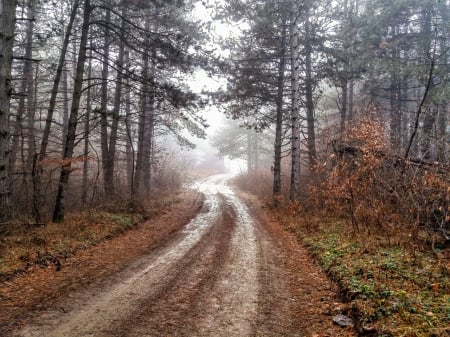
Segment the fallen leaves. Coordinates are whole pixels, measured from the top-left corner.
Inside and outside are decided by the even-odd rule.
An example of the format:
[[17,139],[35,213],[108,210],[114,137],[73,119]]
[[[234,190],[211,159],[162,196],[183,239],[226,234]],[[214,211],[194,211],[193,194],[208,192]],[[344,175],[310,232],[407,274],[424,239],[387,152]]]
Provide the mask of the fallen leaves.
[[[102,282],[108,275],[112,274],[151,249],[166,237],[183,226],[191,217],[195,215],[201,203],[196,192],[188,191],[178,197],[180,201],[167,204],[171,211],[154,217],[149,221],[141,224],[131,231],[117,232],[116,237],[89,245],[80,250],[75,250],[72,255],[59,259],[61,271],[57,271],[54,264],[50,262],[44,269],[33,264],[26,272],[20,273],[5,281],[0,283],[0,329],[0,335],[7,335],[12,326],[19,324],[33,311],[61,300],[75,290],[93,282]],[[106,222],[103,226],[107,231],[108,226]],[[70,227],[75,226],[75,221]]]

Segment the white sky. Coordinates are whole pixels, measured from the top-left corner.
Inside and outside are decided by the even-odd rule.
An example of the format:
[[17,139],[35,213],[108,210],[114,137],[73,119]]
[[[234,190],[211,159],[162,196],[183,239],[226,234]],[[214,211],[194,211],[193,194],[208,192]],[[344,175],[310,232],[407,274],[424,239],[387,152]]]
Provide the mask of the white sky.
[[[218,22],[214,22],[210,13],[204,5],[202,1],[198,1],[195,6],[194,13],[195,18],[199,19],[204,22],[212,21],[210,34],[212,38],[208,47],[212,49],[218,49],[221,57],[228,57],[231,53],[222,49],[217,45],[214,44],[214,40],[218,38],[227,38],[233,36],[239,35],[239,28],[226,23]],[[217,153],[217,150],[210,145],[210,140],[214,135],[224,124],[226,117],[221,113],[217,107],[213,106],[207,106],[201,113],[211,127],[206,128],[207,138],[203,139],[188,137],[197,147],[194,151],[198,157],[202,157],[202,154],[213,153]],[[225,78],[211,77],[203,70],[198,70],[188,82],[190,89],[195,93],[200,93],[203,91],[214,91],[225,87],[227,82]],[[246,166],[242,160],[230,160],[225,157],[225,163],[230,172],[239,173],[245,170]],[[221,0],[205,0],[210,4],[216,4],[221,2]]]

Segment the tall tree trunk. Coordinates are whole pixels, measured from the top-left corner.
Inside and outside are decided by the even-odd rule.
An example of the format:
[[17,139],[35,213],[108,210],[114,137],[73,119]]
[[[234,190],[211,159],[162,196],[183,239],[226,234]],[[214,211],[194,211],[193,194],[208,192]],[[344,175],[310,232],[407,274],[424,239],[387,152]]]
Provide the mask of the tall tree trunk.
[[36,207],[34,207],[36,199],[34,186],[35,159],[36,150],[35,143],[35,94],[33,60],[33,31],[34,29],[36,1],[34,0],[27,0],[27,20],[26,38],[24,76],[26,92],[27,139],[27,154],[24,172],[28,173],[24,177],[26,191],[30,191],[27,195],[27,204],[32,206],[32,212],[35,218],[39,217],[36,213]]
[[[19,144],[21,137],[23,143],[29,133],[28,127],[24,129],[25,125],[24,120],[29,123],[27,111],[29,104],[28,100],[29,96],[28,88],[29,88],[28,82],[32,81],[33,76],[32,53],[32,47],[33,45],[32,36],[34,24],[33,15],[33,7],[32,0],[27,0],[27,22],[25,42],[25,50],[22,71],[22,78],[20,82],[20,95],[17,107],[17,115],[11,144],[10,167],[11,172],[16,171],[17,158],[17,154],[20,147]],[[21,170],[24,174],[27,170],[25,162],[25,158],[21,158],[22,165]],[[22,175],[25,181],[25,174]]]
[[307,131],[307,135],[308,155],[310,170],[314,167],[316,163],[316,159],[315,122],[315,113],[313,97],[312,53],[312,47],[311,43],[312,35],[310,23],[310,11],[308,7],[305,17],[305,30],[306,34],[305,47],[305,91],[306,109]]
[[[136,165],[134,180],[136,197],[141,199],[149,197],[150,193],[150,186],[153,150],[154,113],[155,107],[155,98],[156,54],[156,50],[151,45],[150,39],[145,40],[145,49],[143,55],[143,81],[141,91],[141,111],[139,119],[138,132],[138,139]],[[146,29],[150,31],[150,20],[146,20]],[[149,58],[152,54],[152,59]]]
[[[410,114],[406,113],[402,116],[401,125],[401,145],[403,149],[407,146],[410,135],[410,131],[409,126],[411,122]],[[404,105],[407,109],[407,103],[403,103],[403,102],[407,102],[410,100],[408,86],[408,75],[404,75],[402,76],[401,85],[401,102],[402,108]]]
[[146,199],[150,196],[151,182],[154,156],[154,144],[153,140],[154,136],[155,119],[155,86],[156,66],[155,62],[156,54],[156,50],[153,49],[152,54],[152,58],[150,64],[150,75],[149,79],[150,83],[150,92],[146,95],[148,100],[146,106],[147,106],[145,122],[143,156],[142,155],[143,162],[142,166],[143,170],[142,178],[143,178],[143,195]]
[[15,18],[16,0],[0,0],[0,223],[8,220],[10,216],[10,200],[8,159],[9,137],[10,93],[11,95],[11,68],[13,52],[13,48],[15,24]]
[[[62,130],[62,138],[63,140],[67,138],[69,119],[69,85],[68,80],[69,76],[69,68],[67,64],[66,63],[63,72],[62,85],[63,103],[63,107]],[[75,58],[76,52],[76,47],[75,42],[72,48],[73,48],[73,54]],[[64,144],[62,144],[62,149],[64,149]],[[75,60],[73,63],[75,64]]]
[[341,85],[342,87],[342,93],[340,111],[340,131],[341,135],[343,135],[345,130],[346,123],[348,118],[347,116],[348,100],[348,83],[347,74],[345,70],[344,72]]
[[[430,160],[435,160],[436,130],[439,105],[439,101],[431,101],[430,108],[424,111],[423,125],[422,154],[425,159]],[[421,17],[421,32],[423,36],[422,42],[423,46],[423,57],[426,61],[431,54],[431,57],[436,58],[436,47],[432,46],[437,43],[433,39],[433,21],[434,11],[431,4],[426,4],[422,10]],[[433,78],[431,78],[430,92],[433,92],[437,86]],[[437,39],[437,35],[434,38]]]
[[435,160],[435,135],[436,125],[438,114],[438,107],[434,104],[429,110],[425,112],[424,116],[423,123],[422,155],[424,159],[431,160]]
[[282,32],[280,45],[280,49],[277,84],[276,109],[276,124],[274,148],[274,167],[273,172],[274,176],[273,189],[273,200],[275,206],[279,204],[281,193],[281,165],[282,143],[283,119],[283,103],[284,87],[286,63],[287,39],[287,30],[286,19],[283,17],[282,24]]
[[[114,176],[116,155],[116,151],[117,137],[120,114],[120,110],[122,94],[123,69],[124,61],[125,43],[121,41],[119,47],[119,52],[116,63],[117,69],[116,85],[114,99],[114,106],[112,118],[112,123],[110,133],[109,143],[106,160],[106,166],[104,174],[105,191],[107,196],[113,196],[115,192]],[[121,31],[125,32],[125,20],[122,20]],[[126,17],[126,5],[123,6],[122,16]]]
[[33,189],[30,189],[30,184],[33,161],[35,151],[34,134],[34,88],[34,73],[32,57],[33,57],[33,36],[35,4],[35,0],[26,0],[26,25],[24,45],[24,56],[20,86],[20,95],[17,110],[17,115],[12,136],[11,149],[9,160],[9,166],[10,172],[15,172],[18,168],[17,157],[20,148],[21,152],[20,160],[21,164],[20,167],[22,186],[18,186],[17,182],[10,181],[11,190],[22,191],[32,191],[21,195],[25,196],[22,202],[24,206],[24,210],[28,215],[30,205],[32,204],[33,196]]
[[[348,82],[348,121],[352,121],[354,116],[354,79],[352,78],[350,78]],[[351,70],[351,65],[350,68]]]
[[45,158],[47,151],[48,143],[50,135],[51,127],[53,120],[53,116],[55,108],[59,85],[64,67],[65,60],[69,44],[73,26],[80,0],[75,0],[72,8],[71,13],[68,24],[65,34],[63,43],[59,57],[58,63],[55,76],[53,83],[46,119],[44,130],[39,153],[39,160],[41,161]]
[[253,160],[254,158],[252,154],[252,131],[249,129],[247,129],[246,136],[247,140],[246,138],[247,145],[246,143],[247,155],[246,154],[247,159],[247,173],[249,174],[253,174],[254,172],[254,164]]
[[290,23],[290,42],[291,78],[291,175],[290,198],[292,200],[296,200],[299,194],[300,180],[300,127],[299,104],[299,65],[300,61],[299,48],[299,33],[297,25],[297,19],[298,11],[296,2],[291,2]]
[[438,118],[438,122],[437,131],[438,139],[437,152],[436,156],[438,161],[444,163],[448,162],[449,158],[448,156],[450,149],[450,145],[448,140],[450,136],[449,132],[447,130],[447,126],[449,123],[449,103],[444,99],[440,106]]
[[[126,138],[126,151],[127,173],[127,177],[130,194],[130,197],[132,197],[134,193],[134,177],[135,157],[135,153],[133,141],[133,132],[131,110],[131,87],[129,84],[129,79],[127,76],[127,85],[125,99],[125,116]],[[125,49],[125,62],[127,71],[129,70],[130,64],[129,52]]]
[[91,87],[92,65],[92,48],[90,48],[90,53],[88,67],[88,75],[86,99],[86,110],[84,128],[84,148],[83,152],[84,160],[83,165],[82,186],[82,190],[81,201],[83,205],[87,204],[88,185],[89,173],[89,145],[90,123],[90,119],[92,110],[91,106],[92,102],[91,95]]
[[149,122],[147,117],[148,101],[147,96],[149,92],[149,50],[150,46],[147,44],[146,50],[143,55],[143,64],[142,77],[143,81],[141,86],[140,101],[140,108],[138,126],[138,138],[137,147],[136,164],[134,178],[134,189],[132,197],[133,200],[137,200],[143,197],[144,191],[144,185],[143,178],[144,180],[145,161],[144,157],[145,147],[145,133]]
[[84,8],[83,21],[76,71],[75,76],[73,96],[69,120],[68,131],[67,137],[64,148],[63,160],[65,161],[62,166],[60,175],[59,182],[53,217],[53,222],[60,222],[64,221],[65,212],[66,192],[71,170],[71,162],[74,151],[78,118],[78,113],[81,97],[84,71],[86,59],[86,53],[89,28],[89,24],[91,9],[90,0],[85,0]]
[[112,197],[112,192],[111,190],[113,187],[109,185],[110,181],[113,174],[110,167],[108,167],[108,113],[107,109],[108,103],[108,93],[109,59],[111,39],[111,35],[109,26],[111,19],[111,11],[107,8],[106,11],[104,34],[103,59],[101,94],[101,105],[100,109],[101,117],[101,152],[102,160],[103,178],[103,182],[105,197]]
[[[390,121],[390,139],[393,149],[400,149],[401,141],[401,96],[401,76],[399,67],[397,65],[399,61],[400,57],[400,51],[398,47],[394,47],[392,51],[392,60],[393,64],[391,68],[390,81],[390,114],[391,112]],[[391,26],[392,36],[397,36],[399,33],[399,29],[397,25]]]

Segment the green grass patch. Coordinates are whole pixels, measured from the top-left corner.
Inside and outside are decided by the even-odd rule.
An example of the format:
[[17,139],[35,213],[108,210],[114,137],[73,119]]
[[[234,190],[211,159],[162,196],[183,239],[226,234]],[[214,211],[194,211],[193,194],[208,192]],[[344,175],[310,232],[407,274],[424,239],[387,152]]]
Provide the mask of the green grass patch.
[[341,221],[325,221],[315,227],[315,231],[298,224],[293,227],[292,220],[286,220],[287,227],[294,232],[320,262],[322,266],[340,286],[344,297],[355,312],[359,312],[359,325],[361,329],[371,326],[377,328],[378,336],[418,337],[425,336],[450,336],[450,274],[448,258],[429,249],[418,250],[413,246],[390,245],[373,241],[370,236],[353,235],[350,227]]

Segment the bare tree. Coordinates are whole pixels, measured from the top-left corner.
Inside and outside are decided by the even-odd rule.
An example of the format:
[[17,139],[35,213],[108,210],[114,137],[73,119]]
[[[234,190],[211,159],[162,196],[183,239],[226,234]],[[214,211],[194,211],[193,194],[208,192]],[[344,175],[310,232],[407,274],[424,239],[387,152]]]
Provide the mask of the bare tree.
[[279,57],[278,72],[277,85],[276,108],[276,123],[275,130],[274,153],[274,168],[273,197],[275,206],[279,203],[279,199],[281,192],[281,167],[282,145],[283,119],[283,103],[286,66],[287,42],[287,20],[283,15]]
[[68,24],[66,30],[60,54],[51,92],[44,130],[43,133],[39,154],[39,160],[43,160],[46,156],[47,150],[50,134],[51,127],[53,122],[53,117],[55,109],[59,86],[64,67],[67,51],[69,45],[72,32],[73,26],[77,12],[81,0],[75,0],[75,1],[72,7],[71,13]]
[[16,0],[0,0],[0,223],[8,220],[10,213],[10,201],[8,159],[9,135],[9,122],[10,106],[11,84],[11,68],[13,53],[13,48],[15,24],[15,18]]
[[296,1],[291,1],[290,18],[290,49],[291,71],[291,151],[291,180],[290,199],[294,200],[299,196],[300,178],[300,120],[299,103],[300,99],[299,84],[300,52],[299,54],[299,33],[298,24],[299,10]]
[[57,194],[53,216],[53,222],[62,222],[64,219],[65,213],[66,191],[69,180],[74,150],[75,146],[76,132],[78,121],[79,108],[82,91],[82,87],[84,74],[84,70],[87,57],[86,51],[87,47],[91,7],[90,0],[85,0],[84,8],[83,21],[76,71],[74,84],[72,104],[70,112],[68,131],[64,147],[63,159]]

